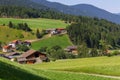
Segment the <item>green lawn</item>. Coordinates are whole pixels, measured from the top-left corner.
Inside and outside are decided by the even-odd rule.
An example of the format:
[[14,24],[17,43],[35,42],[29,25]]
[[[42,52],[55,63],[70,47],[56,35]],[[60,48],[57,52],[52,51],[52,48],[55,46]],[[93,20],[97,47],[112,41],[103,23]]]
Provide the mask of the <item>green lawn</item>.
[[30,68],[31,65],[25,66],[27,65],[21,65],[7,60],[2,58],[0,58],[0,80],[116,80],[118,79],[104,78],[105,77],[92,76],[83,74],[73,73],[65,72],[55,71],[43,69],[38,69],[40,70],[36,69]]
[[72,45],[71,41],[69,40],[68,35],[63,35],[59,36],[60,35],[56,36],[53,36],[39,41],[32,43],[32,48],[36,50],[40,49],[42,47],[46,47],[44,46],[51,47],[57,45],[62,46],[60,47],[64,48],[68,46]]
[[59,20],[47,19],[40,18],[26,19],[22,19],[8,18],[0,18],[0,23],[1,25],[5,24],[8,25],[9,21],[11,21],[15,24],[20,23],[26,23],[33,29],[39,28],[40,29],[54,28],[64,28],[69,24],[65,24],[64,21]]
[[31,67],[35,69],[39,69],[38,70],[42,68],[43,69],[55,70],[62,71],[76,72],[80,73],[79,72],[91,73],[100,74],[107,75],[120,76],[120,56],[116,56],[118,57],[103,57],[89,58],[77,59],[59,60],[55,62],[54,62],[39,64],[32,65]]
[[36,36],[26,32],[19,30],[14,29],[10,29],[1,25],[5,24],[7,27],[9,23],[9,21],[11,21],[15,24],[20,23],[26,23],[32,28],[34,33],[35,33],[37,28],[41,29],[39,30],[50,28],[64,28],[69,24],[65,24],[64,21],[49,19],[38,18],[28,19],[23,19],[9,18],[0,18],[0,26],[1,24],[0,29],[0,41],[5,42],[10,42],[11,40],[18,39],[22,39],[18,37],[22,34],[24,35],[23,41],[25,39],[29,40],[30,39],[36,39]]
[[[9,42],[13,40],[20,39],[24,40],[27,39],[35,39],[36,37],[36,36],[30,33],[22,31],[22,30],[11,29],[7,27],[3,26],[0,26],[0,42],[1,40],[4,44],[4,42]],[[24,37],[21,37],[22,34]]]

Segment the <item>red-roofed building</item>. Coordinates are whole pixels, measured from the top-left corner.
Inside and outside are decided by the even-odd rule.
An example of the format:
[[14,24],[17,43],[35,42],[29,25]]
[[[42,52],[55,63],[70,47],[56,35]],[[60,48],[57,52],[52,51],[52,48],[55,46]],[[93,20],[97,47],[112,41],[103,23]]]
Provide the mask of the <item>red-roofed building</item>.
[[3,48],[3,52],[11,52],[12,50],[12,46],[10,45],[5,46]]
[[12,48],[16,48],[17,45],[22,43],[22,41],[20,40],[13,40],[9,45],[13,46],[12,47]]

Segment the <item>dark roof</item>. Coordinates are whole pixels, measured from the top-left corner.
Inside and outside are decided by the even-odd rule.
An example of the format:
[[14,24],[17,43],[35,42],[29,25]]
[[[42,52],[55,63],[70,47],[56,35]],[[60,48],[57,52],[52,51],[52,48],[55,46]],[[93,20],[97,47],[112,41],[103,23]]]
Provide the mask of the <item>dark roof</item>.
[[14,52],[10,53],[5,54],[5,56],[12,56],[17,54],[18,55],[20,53]]
[[47,55],[45,54],[44,54],[38,51],[34,50],[28,50],[28,51],[24,53],[19,57],[24,57],[25,58],[37,52],[43,55]]
[[23,57],[21,57],[17,58],[18,63],[19,62],[24,61],[35,61],[36,59],[35,58],[27,59]]
[[21,55],[21,57],[24,57],[25,58],[33,54],[34,53],[39,52],[35,50],[30,50],[26,52]]

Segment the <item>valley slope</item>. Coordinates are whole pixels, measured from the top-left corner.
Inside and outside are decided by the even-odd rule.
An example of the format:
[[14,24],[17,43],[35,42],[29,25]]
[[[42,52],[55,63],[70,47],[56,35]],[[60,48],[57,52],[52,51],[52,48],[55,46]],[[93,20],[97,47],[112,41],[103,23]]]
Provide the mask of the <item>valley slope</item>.
[[[79,80],[77,79],[82,80],[89,80],[87,79],[92,80],[119,80],[116,78],[112,78],[102,77],[91,75],[83,74],[67,72],[58,71],[45,69],[40,68],[41,65],[43,65],[42,67],[46,65],[42,64],[37,64],[37,66],[33,65],[32,64],[30,68],[30,65],[21,65],[7,60],[0,57],[0,75],[1,73],[0,78],[0,80]],[[54,64],[53,62],[48,64],[44,63],[48,66],[50,66],[50,64]],[[64,62],[70,61],[68,60]],[[66,65],[66,64],[67,63],[63,64]],[[59,67],[61,66],[60,64]],[[79,63],[78,65],[80,65]],[[54,66],[53,67],[54,69]],[[69,67],[70,69],[70,66]]]

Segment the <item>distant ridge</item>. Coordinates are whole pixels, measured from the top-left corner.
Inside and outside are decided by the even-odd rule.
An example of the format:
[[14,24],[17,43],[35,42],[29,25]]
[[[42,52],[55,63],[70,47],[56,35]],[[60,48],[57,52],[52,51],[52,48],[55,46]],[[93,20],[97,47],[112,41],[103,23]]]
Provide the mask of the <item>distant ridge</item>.
[[46,1],[48,0],[0,0],[0,6],[4,5],[5,7],[5,5],[10,6],[19,6],[31,8],[37,9],[40,10],[38,9],[48,10],[52,10],[58,12],[56,11],[60,12],[59,11],[64,13],[67,14],[78,15],[83,16],[96,17],[108,20],[109,21],[119,24],[120,24],[120,15],[118,14],[114,14],[102,9],[96,7],[91,5],[85,4],[81,4],[70,6],[61,4],[61,3]]
[[91,5],[85,4],[80,4],[72,6],[64,5],[60,3],[54,2],[50,2],[46,0],[30,0],[36,3],[44,5],[48,7],[56,9],[61,12],[68,14],[77,15],[87,16],[94,17],[102,18],[116,23],[120,24],[120,16],[116,14],[111,13],[107,11],[96,7]]

